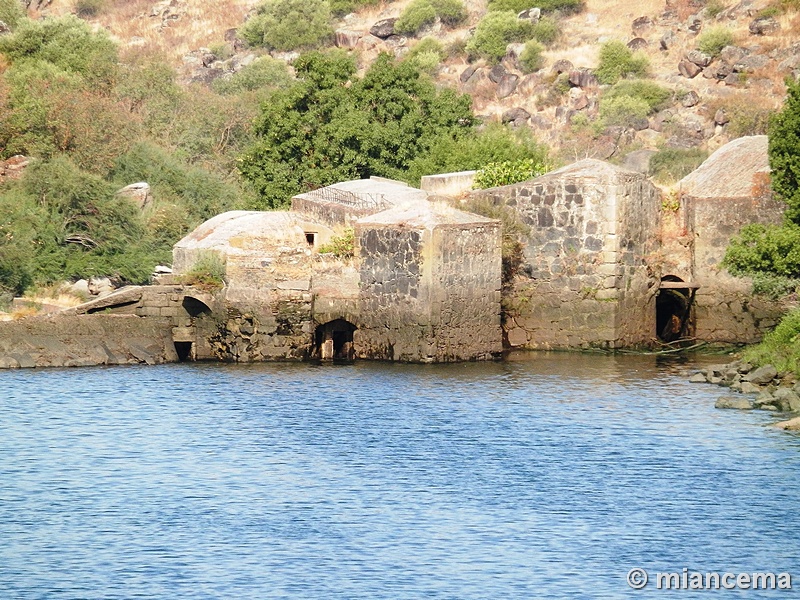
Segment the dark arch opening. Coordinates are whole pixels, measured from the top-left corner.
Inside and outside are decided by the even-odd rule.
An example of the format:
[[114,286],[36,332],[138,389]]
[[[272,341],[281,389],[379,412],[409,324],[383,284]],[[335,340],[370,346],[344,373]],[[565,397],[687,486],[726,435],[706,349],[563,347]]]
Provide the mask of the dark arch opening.
[[211,313],[210,307],[200,300],[190,296],[184,296],[182,303],[183,307],[192,318],[197,317],[203,314]]
[[693,333],[692,308],[694,297],[695,287],[685,282],[679,277],[672,275],[662,277],[660,289],[656,299],[656,332],[658,339],[664,342],[673,342],[688,337]]
[[357,327],[344,319],[337,319],[318,326],[315,331],[314,349],[311,357],[326,361],[352,361],[355,356],[353,344],[353,334]]
[[178,358],[179,362],[194,361],[193,342],[185,342],[175,341],[174,344],[175,348]]

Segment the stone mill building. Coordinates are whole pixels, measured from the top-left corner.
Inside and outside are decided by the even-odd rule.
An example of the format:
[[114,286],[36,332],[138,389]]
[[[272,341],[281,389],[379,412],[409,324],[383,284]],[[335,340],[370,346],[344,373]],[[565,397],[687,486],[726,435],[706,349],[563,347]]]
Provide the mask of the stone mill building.
[[[57,327],[51,323],[4,324],[8,335],[0,336],[0,364],[55,365],[196,359],[231,361],[371,359],[416,362],[440,362],[493,359],[506,348],[557,349],[646,347],[677,340],[741,343],[757,341],[778,319],[786,307],[753,294],[752,281],[728,275],[721,263],[730,238],[746,223],[779,223],[784,207],[770,196],[765,136],[741,138],[721,148],[668,194],[658,189],[642,174],[596,160],[583,160],[529,181],[492,189],[471,191],[472,172],[425,177],[420,189],[381,178],[343,182],[293,197],[291,210],[270,212],[231,211],[208,220],[174,246],[172,280],[157,285],[126,288],[70,310],[60,319],[95,319],[89,323]],[[205,289],[186,282],[198,265],[216,263],[225,274],[222,289]],[[462,210],[469,206],[504,212],[518,223],[518,238],[504,240],[500,221]],[[102,330],[102,343],[77,331]]]

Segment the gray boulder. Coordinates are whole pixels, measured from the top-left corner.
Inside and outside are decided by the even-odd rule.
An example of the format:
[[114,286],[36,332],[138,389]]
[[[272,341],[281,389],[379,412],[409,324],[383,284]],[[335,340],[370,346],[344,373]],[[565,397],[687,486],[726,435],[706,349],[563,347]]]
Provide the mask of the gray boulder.
[[678,70],[681,75],[687,78],[691,79],[697,76],[702,70],[699,66],[687,59],[684,59],[679,62],[678,66]]
[[574,70],[574,66],[572,62],[566,59],[560,59],[555,62],[551,68],[551,72],[558,74],[564,73],[568,73]]
[[755,384],[762,385],[770,383],[777,375],[777,369],[772,365],[767,364],[747,374],[744,378],[744,380]]
[[534,24],[540,20],[541,16],[541,9],[537,7],[533,7],[522,11],[517,15],[518,19],[526,20],[530,20]]
[[397,18],[387,18],[389,19],[384,19],[377,22],[370,28],[369,32],[373,35],[384,40],[395,34],[394,28]]
[[500,100],[513,94],[516,90],[519,79],[518,75],[506,73],[499,81],[497,91],[497,96]]
[[754,407],[753,403],[749,399],[737,396],[720,396],[715,404],[715,408],[720,409],[748,410],[752,410]]
[[686,59],[700,67],[706,67],[712,62],[713,58],[709,55],[699,50],[690,50],[686,55]]
[[775,403],[783,412],[789,412],[800,411],[800,396],[789,388],[779,388],[773,393],[773,398],[775,399]]
[[780,24],[774,17],[761,17],[754,20],[750,23],[748,28],[751,34],[761,36],[774,34],[780,30]]
[[520,107],[515,107],[504,112],[502,116],[502,123],[513,123],[516,125],[522,125],[530,119],[530,113],[526,110]]
[[641,37],[637,37],[630,40],[626,45],[630,49],[634,51],[647,49],[648,45],[648,41]]
[[502,79],[507,73],[506,69],[502,64],[497,64],[492,67],[489,71],[488,78],[494,83],[499,84]]
[[681,100],[681,104],[685,107],[689,108],[695,106],[699,103],[700,99],[698,94],[693,89],[683,96]]

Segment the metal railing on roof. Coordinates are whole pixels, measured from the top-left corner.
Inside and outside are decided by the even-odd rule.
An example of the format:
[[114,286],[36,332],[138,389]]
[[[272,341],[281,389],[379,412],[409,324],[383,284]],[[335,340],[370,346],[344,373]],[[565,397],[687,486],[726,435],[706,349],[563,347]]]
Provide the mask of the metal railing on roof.
[[332,187],[324,187],[307,193],[312,199],[340,204],[361,209],[383,210],[391,205],[386,201],[384,194],[363,192],[357,193],[339,189]]

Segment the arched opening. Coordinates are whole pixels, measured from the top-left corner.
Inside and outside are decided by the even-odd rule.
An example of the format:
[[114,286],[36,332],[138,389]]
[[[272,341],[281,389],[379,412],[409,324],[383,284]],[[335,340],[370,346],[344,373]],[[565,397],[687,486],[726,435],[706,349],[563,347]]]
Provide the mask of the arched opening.
[[353,361],[355,354],[353,344],[353,334],[357,327],[344,319],[337,319],[318,326],[315,331],[315,342],[312,357],[323,361]]
[[202,301],[192,296],[184,296],[182,303],[183,307],[192,318],[200,316],[200,315],[210,313],[211,311],[210,307]]
[[662,278],[659,292],[656,299],[656,334],[659,340],[669,343],[692,336],[694,332],[693,309],[694,297],[697,285],[685,282],[679,277],[672,275],[667,275]]

